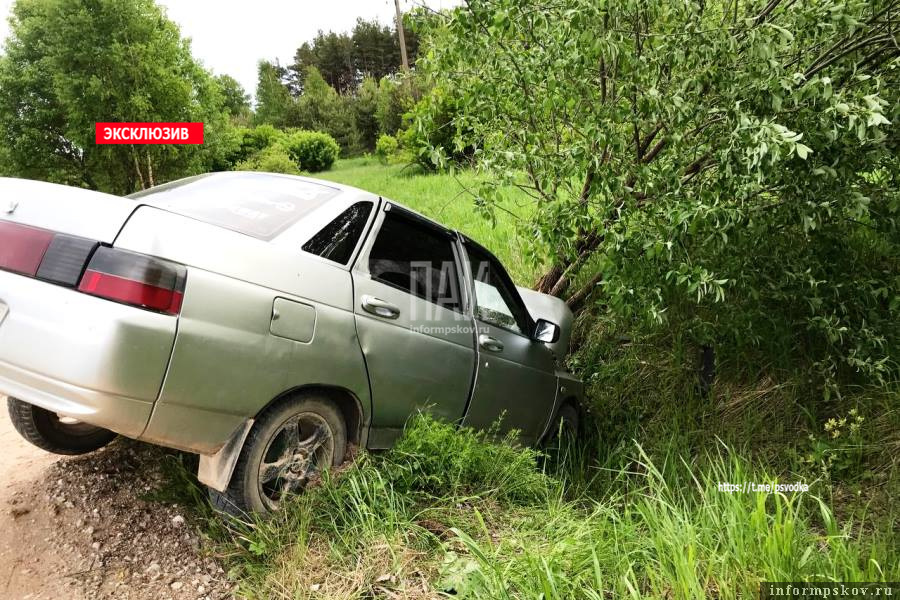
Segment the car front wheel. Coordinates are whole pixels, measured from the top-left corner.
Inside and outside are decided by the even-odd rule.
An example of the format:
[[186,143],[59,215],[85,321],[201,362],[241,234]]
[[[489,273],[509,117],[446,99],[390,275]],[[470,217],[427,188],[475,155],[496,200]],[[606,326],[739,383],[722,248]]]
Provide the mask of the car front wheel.
[[228,488],[223,492],[210,490],[211,501],[216,509],[235,516],[244,516],[251,512],[268,512],[278,510],[290,495],[302,493],[326,468],[339,466],[344,461],[347,443],[346,425],[340,411],[329,401],[315,397],[306,396],[292,398],[267,409],[256,421],[243,447]]
[[561,439],[575,440],[578,436],[580,427],[580,414],[577,405],[570,402],[565,402],[558,410],[545,439],[545,446],[551,447],[560,443]]
[[117,436],[114,432],[69,418],[13,398],[8,398],[8,411],[13,426],[24,439],[43,450],[60,455],[76,455],[85,454],[106,446]]

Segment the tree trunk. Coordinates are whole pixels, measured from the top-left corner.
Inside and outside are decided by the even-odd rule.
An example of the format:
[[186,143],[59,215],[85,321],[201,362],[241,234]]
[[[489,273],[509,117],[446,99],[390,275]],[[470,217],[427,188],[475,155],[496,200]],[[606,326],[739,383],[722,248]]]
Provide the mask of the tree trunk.
[[148,173],[149,187],[154,187],[155,183],[154,182],[152,162],[151,156],[148,150],[147,157],[147,163]]
[[562,276],[565,268],[557,262],[537,281],[535,288],[538,291],[545,294],[549,294]]
[[602,272],[595,275],[589,282],[567,300],[567,304],[572,311],[577,313],[583,306],[585,302],[597,288],[598,284],[602,282],[603,278]]
[[701,398],[707,398],[716,376],[716,366],[715,351],[713,347],[709,345],[703,345],[700,352],[699,379],[699,391]]
[[136,174],[142,190],[146,189],[144,177],[139,164],[138,156],[133,146],[131,146],[132,151],[135,169]]

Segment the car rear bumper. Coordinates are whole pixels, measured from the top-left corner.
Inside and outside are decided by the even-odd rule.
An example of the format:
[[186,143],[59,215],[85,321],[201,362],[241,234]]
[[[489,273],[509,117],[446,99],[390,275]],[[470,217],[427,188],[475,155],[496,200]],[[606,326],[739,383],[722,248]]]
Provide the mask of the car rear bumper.
[[125,436],[135,438],[139,437],[145,428],[153,409],[153,403],[95,391],[62,382],[30,372],[8,364],[0,362],[0,390],[4,394],[59,414],[114,431]]
[[177,317],[159,314],[93,297],[76,291],[7,272],[0,272],[0,306],[0,313],[7,312],[0,322],[0,392],[58,413],[109,429],[130,437],[138,437],[146,426],[163,382],[174,342],[177,323]]

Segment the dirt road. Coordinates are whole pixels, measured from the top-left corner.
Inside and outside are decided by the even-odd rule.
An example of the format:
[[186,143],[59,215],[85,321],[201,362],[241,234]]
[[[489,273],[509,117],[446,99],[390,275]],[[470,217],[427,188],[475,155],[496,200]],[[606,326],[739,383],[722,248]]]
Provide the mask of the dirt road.
[[[66,572],[60,563],[62,558],[55,553],[45,557],[45,552],[37,553],[32,550],[43,545],[43,540],[51,536],[46,519],[38,519],[27,505],[26,499],[31,496],[34,481],[46,477],[47,469],[56,461],[53,457],[28,444],[20,438],[13,428],[6,413],[6,398],[0,397],[2,413],[0,417],[0,593],[0,596],[10,598],[38,597],[41,585],[58,589],[60,573]],[[35,581],[35,571],[45,572],[47,576],[44,582]]]
[[180,507],[149,499],[165,484],[160,469],[165,461],[179,458],[150,446],[121,439],[105,449],[84,457],[64,458],[45,453],[22,440],[11,426],[6,409],[6,399],[0,396],[0,597],[8,600],[124,598],[143,599],[187,598],[215,600],[232,597],[232,591],[218,562],[207,553],[203,536]]

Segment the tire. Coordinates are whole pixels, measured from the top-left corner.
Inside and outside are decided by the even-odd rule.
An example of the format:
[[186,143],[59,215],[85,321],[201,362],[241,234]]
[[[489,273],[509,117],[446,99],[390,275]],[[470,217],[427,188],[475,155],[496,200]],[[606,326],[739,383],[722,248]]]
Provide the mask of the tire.
[[[280,402],[264,411],[255,422],[243,446],[228,487],[223,493],[210,488],[210,500],[216,510],[237,517],[246,517],[251,513],[265,513],[279,510],[282,499],[291,494],[300,493],[326,467],[337,467],[343,463],[347,450],[347,434],[345,421],[336,406],[326,399],[314,396],[298,396]],[[295,441],[290,437],[293,430],[300,432]]]
[[568,439],[573,440],[577,438],[580,430],[580,414],[576,405],[571,402],[566,402],[558,409],[546,438],[545,446],[549,446],[556,443],[560,438],[560,432]]
[[55,413],[13,398],[7,398],[9,416],[15,429],[26,440],[41,449],[59,455],[79,455],[89,453],[105,446],[116,438],[117,434],[108,430],[81,422],[65,420]]

